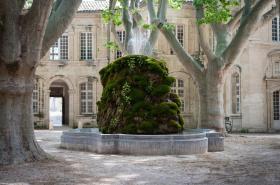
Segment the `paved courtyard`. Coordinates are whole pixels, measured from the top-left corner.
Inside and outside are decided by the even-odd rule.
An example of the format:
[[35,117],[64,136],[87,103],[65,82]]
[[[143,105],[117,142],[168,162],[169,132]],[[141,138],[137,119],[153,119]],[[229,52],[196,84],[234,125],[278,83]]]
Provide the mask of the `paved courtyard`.
[[32,184],[45,185],[62,184],[69,185],[88,184],[97,185],[140,184],[158,185],[203,184],[211,185],[214,184],[222,185],[226,184],[255,185],[280,185],[280,134],[248,134],[244,135],[238,134],[231,135],[225,139],[225,151],[200,155],[178,156],[135,156],[113,155],[101,155],[92,153],[75,151],[64,150],[59,148],[59,141],[62,131],[36,131],[36,137],[42,147],[50,154],[54,157],[54,160],[13,166],[0,167],[0,184],[8,184],[25,185]]

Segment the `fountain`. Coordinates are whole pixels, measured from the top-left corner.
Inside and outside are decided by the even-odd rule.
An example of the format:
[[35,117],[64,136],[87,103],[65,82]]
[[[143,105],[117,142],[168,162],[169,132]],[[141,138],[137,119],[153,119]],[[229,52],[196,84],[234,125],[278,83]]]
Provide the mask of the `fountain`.
[[177,95],[170,92],[170,87],[174,80],[173,78],[168,76],[168,70],[163,62],[147,56],[152,55],[152,50],[148,41],[139,29],[134,29],[132,33],[132,38],[128,43],[129,52],[135,54],[145,54],[146,56],[140,55],[132,55],[121,58],[110,64],[100,71],[101,81],[104,88],[101,99],[98,103],[98,110],[97,121],[99,129],[76,129],[63,132],[61,139],[61,147],[67,149],[89,151],[101,154],[118,154],[141,155],[176,155],[199,154],[224,150],[224,138],[222,134],[209,129],[195,129],[183,130],[183,120],[180,114],[180,101]]
[[184,123],[179,108],[181,103],[177,95],[170,92],[170,85],[174,82],[174,78],[168,76],[168,71],[164,63],[150,57],[139,55],[131,55],[119,59],[100,71],[101,81],[104,88],[101,99],[98,103],[98,110],[97,121],[99,129],[77,129],[64,132],[61,138],[61,148],[89,151],[104,154],[120,154],[143,155],[174,155],[201,154],[207,152],[222,151],[224,146],[222,134],[206,129],[200,129],[186,130],[182,132]]

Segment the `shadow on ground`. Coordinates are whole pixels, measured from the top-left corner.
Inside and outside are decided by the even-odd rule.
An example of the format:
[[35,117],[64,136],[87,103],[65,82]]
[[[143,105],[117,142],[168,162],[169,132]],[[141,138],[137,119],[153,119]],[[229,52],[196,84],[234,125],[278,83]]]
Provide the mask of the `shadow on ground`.
[[251,185],[271,185],[280,184],[280,135],[253,134],[241,135],[231,135],[225,139],[225,151],[200,155],[178,156],[136,156],[114,155],[101,155],[92,153],[75,151],[64,150],[59,148],[59,139],[62,131],[36,131],[37,139],[42,147],[57,160],[51,161],[47,161],[10,166],[0,167],[0,184],[41,184],[65,184],[69,185],[84,184],[102,184],[106,185],[129,184],[149,184],[153,185],[192,184],[230,184]]

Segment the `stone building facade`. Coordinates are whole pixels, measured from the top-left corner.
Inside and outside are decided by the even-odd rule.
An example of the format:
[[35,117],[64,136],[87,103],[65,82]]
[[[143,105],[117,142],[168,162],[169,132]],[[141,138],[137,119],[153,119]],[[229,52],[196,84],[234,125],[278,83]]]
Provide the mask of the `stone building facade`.
[[[87,123],[95,124],[97,109],[96,102],[100,99],[102,91],[98,71],[121,55],[121,52],[108,50],[104,45],[108,42],[108,27],[101,19],[101,10],[108,6],[108,2],[104,0],[92,1],[84,0],[73,20],[66,31],[58,40],[40,62],[36,72],[35,88],[33,94],[33,102],[34,122],[36,126],[52,127],[50,116],[50,97],[60,97],[62,101],[62,123],[71,127],[77,127]],[[246,48],[227,78],[225,86],[225,116],[229,116],[232,121],[235,130],[248,129],[252,131],[274,131],[280,129],[280,50],[276,50],[280,41],[280,31],[279,18],[272,23],[265,25],[255,34],[251,37]],[[160,34],[156,48],[157,57],[164,59],[167,63],[171,75],[177,79],[171,91],[178,93],[184,105],[181,107],[186,127],[199,127],[198,110],[198,92],[195,84],[188,72],[178,60],[164,37]],[[168,21],[176,25],[175,33],[179,41],[187,51],[194,55],[199,54],[200,49],[196,30],[195,13],[193,7],[188,2],[181,11],[168,9],[167,16]],[[120,38],[124,38],[123,28],[119,27],[118,32]],[[209,30],[209,41],[212,45],[212,34]],[[144,9],[142,13],[147,20],[147,13]],[[109,36],[113,41],[113,35]]]

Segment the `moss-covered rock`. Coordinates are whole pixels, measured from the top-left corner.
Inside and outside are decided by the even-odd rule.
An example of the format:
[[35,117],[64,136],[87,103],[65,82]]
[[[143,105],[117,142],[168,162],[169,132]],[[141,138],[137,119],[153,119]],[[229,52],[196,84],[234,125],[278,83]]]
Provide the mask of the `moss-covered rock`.
[[100,71],[101,82],[104,87],[101,99],[98,103],[98,109],[97,122],[100,129],[103,133],[115,133],[138,134],[158,134],[177,133],[182,131],[184,123],[180,113],[180,101],[177,95],[170,92],[170,86],[176,80],[172,77],[168,76],[168,70],[164,62],[146,56],[136,55],[132,55],[121,58],[110,64]]

